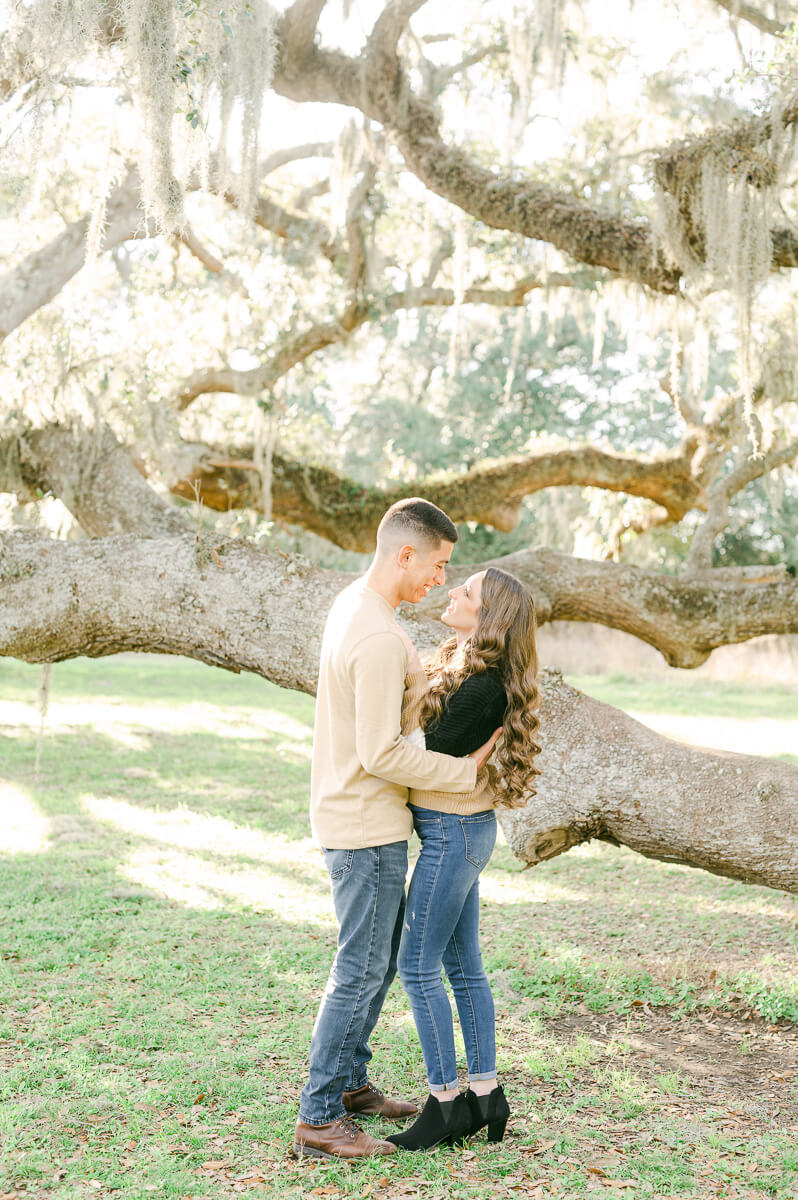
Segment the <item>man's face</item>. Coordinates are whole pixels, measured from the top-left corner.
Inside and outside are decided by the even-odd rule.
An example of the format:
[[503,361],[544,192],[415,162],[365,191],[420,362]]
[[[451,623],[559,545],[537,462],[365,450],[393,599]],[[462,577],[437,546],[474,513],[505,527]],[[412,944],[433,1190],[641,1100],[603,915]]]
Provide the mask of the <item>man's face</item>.
[[402,601],[416,603],[423,599],[433,587],[445,584],[445,568],[451,556],[453,544],[447,541],[443,541],[429,548],[423,546],[419,548],[408,545],[402,547],[399,556],[399,561],[402,568],[400,595]]

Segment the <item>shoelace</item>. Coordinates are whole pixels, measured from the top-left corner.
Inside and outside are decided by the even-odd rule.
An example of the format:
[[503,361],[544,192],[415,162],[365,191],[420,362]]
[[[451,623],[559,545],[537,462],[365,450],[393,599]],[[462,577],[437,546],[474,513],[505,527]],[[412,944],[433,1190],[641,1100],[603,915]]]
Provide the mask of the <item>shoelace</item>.
[[356,1140],[357,1136],[363,1133],[362,1129],[351,1117],[341,1117],[340,1121],[341,1129],[348,1134],[351,1140]]

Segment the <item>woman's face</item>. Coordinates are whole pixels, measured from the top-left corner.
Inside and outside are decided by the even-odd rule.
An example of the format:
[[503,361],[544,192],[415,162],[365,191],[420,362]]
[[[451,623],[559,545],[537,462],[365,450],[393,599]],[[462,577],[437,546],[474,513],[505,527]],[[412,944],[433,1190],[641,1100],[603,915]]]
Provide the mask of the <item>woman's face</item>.
[[471,634],[475,628],[481,603],[482,582],[485,574],[484,570],[471,575],[461,586],[453,588],[449,591],[450,601],[449,605],[442,615],[441,620],[457,632]]

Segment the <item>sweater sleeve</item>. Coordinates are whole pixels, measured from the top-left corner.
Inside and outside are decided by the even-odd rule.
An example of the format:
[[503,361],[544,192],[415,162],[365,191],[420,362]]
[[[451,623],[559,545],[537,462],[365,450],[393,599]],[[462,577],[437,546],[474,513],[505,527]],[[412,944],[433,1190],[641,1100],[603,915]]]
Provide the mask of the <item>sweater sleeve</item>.
[[507,703],[504,688],[497,671],[492,670],[467,677],[455,692],[451,693],[439,721],[425,730],[427,748],[440,753],[458,755],[469,754],[484,744],[495,730],[502,725]]
[[476,783],[476,762],[469,757],[455,757],[422,749],[401,736],[401,713],[408,653],[399,634],[387,630],[367,636],[353,649],[348,666],[355,697],[355,738],[357,755],[364,769],[370,774],[407,787],[430,788],[446,792],[470,791]]

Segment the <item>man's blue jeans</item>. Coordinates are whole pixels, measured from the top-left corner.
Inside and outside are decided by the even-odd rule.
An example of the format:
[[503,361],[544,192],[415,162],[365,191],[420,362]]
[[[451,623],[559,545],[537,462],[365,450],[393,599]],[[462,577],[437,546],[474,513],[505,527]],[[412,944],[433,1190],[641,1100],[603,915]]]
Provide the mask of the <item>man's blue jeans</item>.
[[333,901],[339,925],[338,946],[311,1038],[309,1077],[300,1097],[300,1121],[310,1125],[322,1125],[346,1115],[341,1093],[358,1089],[367,1083],[367,1066],[372,1056],[368,1041],[380,1014],[386,994],[396,972],[396,962],[404,915],[407,862],[407,841],[356,850],[327,849],[323,851],[332,886]]
[[409,997],[424,1056],[430,1091],[435,1092],[455,1088],[458,1082],[451,1008],[440,971],[444,967],[456,1000],[465,1047],[470,1080],[491,1079],[496,1075],[494,1005],[479,946],[479,874],[490,858],[498,830],[493,809],[464,817],[411,805],[415,829],[421,841],[421,849],[408,890],[406,914],[398,960],[401,980]]

